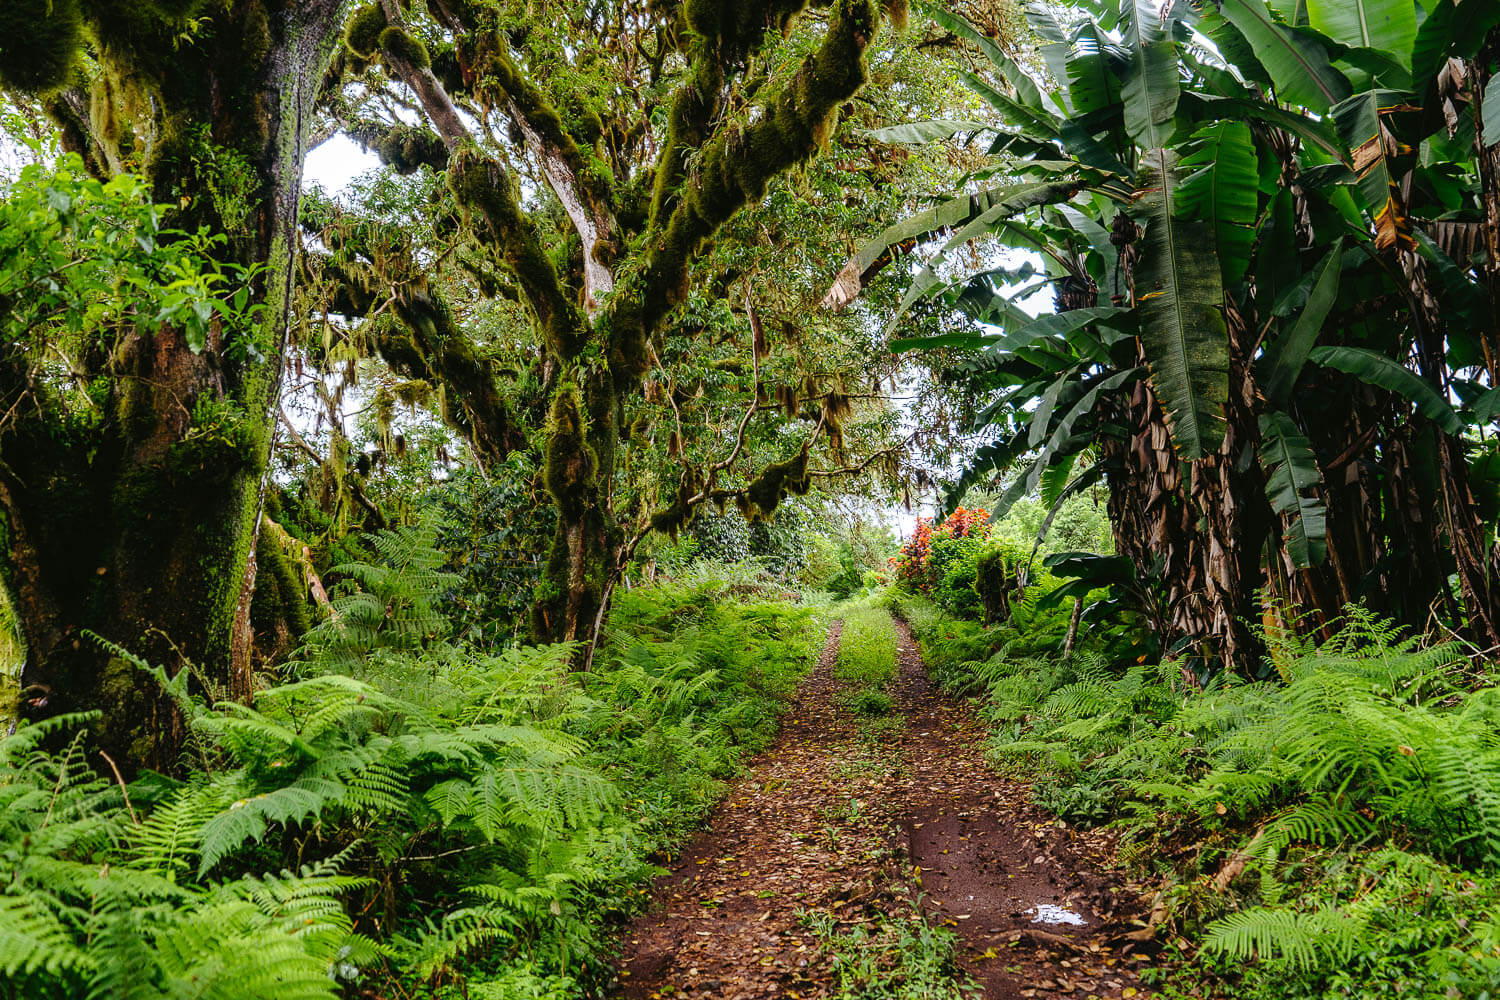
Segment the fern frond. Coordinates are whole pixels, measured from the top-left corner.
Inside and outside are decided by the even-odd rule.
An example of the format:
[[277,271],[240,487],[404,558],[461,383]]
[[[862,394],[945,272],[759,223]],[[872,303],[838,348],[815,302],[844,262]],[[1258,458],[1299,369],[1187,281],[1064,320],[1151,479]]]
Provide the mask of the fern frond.
[[1210,924],[1206,931],[1203,948],[1235,960],[1257,959],[1284,961],[1295,968],[1305,970],[1329,965],[1346,957],[1358,942],[1364,929],[1364,924],[1334,911],[1321,910],[1304,913],[1279,908],[1259,907],[1223,918]]

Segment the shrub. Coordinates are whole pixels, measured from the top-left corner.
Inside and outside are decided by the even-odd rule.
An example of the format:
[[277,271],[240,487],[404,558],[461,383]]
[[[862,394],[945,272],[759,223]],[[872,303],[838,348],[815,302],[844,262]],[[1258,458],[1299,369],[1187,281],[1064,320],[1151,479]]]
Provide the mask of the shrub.
[[934,565],[932,545],[939,539],[987,538],[989,534],[988,510],[959,507],[940,524],[935,524],[931,519],[919,518],[913,535],[890,561],[897,581],[923,594],[930,594],[942,580],[942,564]]

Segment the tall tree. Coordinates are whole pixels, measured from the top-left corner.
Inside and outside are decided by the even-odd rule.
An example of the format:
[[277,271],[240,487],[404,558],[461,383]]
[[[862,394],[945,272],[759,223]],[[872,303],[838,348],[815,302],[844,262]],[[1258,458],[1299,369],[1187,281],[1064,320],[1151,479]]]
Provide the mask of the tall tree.
[[[814,381],[772,404],[757,368],[766,344],[764,296],[734,263],[705,267],[723,228],[761,200],[774,180],[819,154],[867,76],[866,54],[881,28],[878,4],[856,0],[811,7],[805,2],[549,6],[555,18],[540,17],[534,6],[443,1],[418,14],[393,3],[370,4],[353,14],[345,38],[350,84],[332,110],[344,126],[400,169],[442,171],[452,201],[465,220],[476,271],[515,299],[538,352],[537,381],[545,398],[542,477],[559,519],[532,618],[538,638],[593,640],[606,612],[610,595],[644,531],[675,531],[702,504],[734,502],[755,516],[768,515],[788,492],[805,492],[821,471],[809,465],[812,445],[822,437],[835,446],[849,407],[850,389]],[[337,252],[321,262],[342,287],[365,288],[363,301],[348,304],[355,315],[377,310],[392,282],[412,291],[390,297],[403,328],[378,345],[386,360],[442,382],[472,441],[498,463],[518,422],[477,366],[449,310],[413,280],[417,256],[363,253],[355,266]],[[753,357],[727,363],[721,372],[747,376],[753,399],[731,424],[717,428],[717,455],[681,461],[682,410],[705,384],[679,384],[663,367],[689,348],[696,334],[736,312],[754,332]],[[659,508],[637,511],[622,490],[622,450],[649,403],[674,410],[670,450],[677,465]],[[753,418],[781,406],[793,412],[809,404],[819,416],[810,435],[785,440],[753,481],[733,484]],[[422,126],[375,113],[392,98],[421,108]]]
[[[258,0],[122,3],[111,0],[21,0],[0,11],[0,84],[52,116],[63,142],[99,179],[134,170],[144,176],[154,201],[168,206],[164,240],[207,234],[216,258],[247,283],[232,325],[208,301],[183,321],[121,329],[101,321],[82,339],[59,343],[7,338],[0,367],[0,495],[9,541],[4,580],[14,596],[29,652],[24,679],[32,705],[44,712],[102,708],[103,747],[141,763],[157,756],[155,686],[84,637],[84,630],[126,645],[174,671],[190,660],[212,687],[237,698],[249,694],[248,614],[256,573],[254,553],[290,309],[306,131],[341,24],[340,0]],[[90,404],[81,410],[59,389],[58,357],[70,377],[86,386]]]

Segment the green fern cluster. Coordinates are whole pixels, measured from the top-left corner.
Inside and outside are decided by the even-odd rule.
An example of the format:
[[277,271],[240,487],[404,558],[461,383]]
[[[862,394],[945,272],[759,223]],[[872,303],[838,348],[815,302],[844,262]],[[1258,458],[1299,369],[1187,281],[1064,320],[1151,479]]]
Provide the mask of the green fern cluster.
[[765,746],[774,731],[775,720],[795,692],[797,683],[818,655],[825,626],[824,618],[804,608],[768,600],[739,600],[723,581],[700,580],[618,594],[612,620],[616,630],[599,658],[607,665],[581,680],[596,706],[581,727],[637,804],[638,829],[657,846],[670,845],[687,834],[721,796],[723,785],[746,757]]
[[[251,705],[206,703],[185,671],[172,677],[114,649],[168,688],[192,731],[182,780],[149,774],[124,787],[87,749],[86,718],[26,727],[0,744],[0,863],[10,875],[0,890],[0,997],[250,997],[281,1000],[361,994],[576,997],[597,989],[607,973],[608,928],[641,902],[653,852],[679,837],[713,802],[738,761],[768,740],[776,716],[816,651],[814,616],[787,604],[741,601],[720,586],[622,593],[592,674],[573,673],[571,646],[520,647],[498,652],[454,640],[431,524],[384,533],[372,541],[377,563],[350,565],[331,619],[311,634],[289,681],[258,692]],[[44,749],[72,731],[61,753]]]
[[[1470,665],[1451,647],[1424,645],[1360,608],[1350,608],[1338,633],[1320,642],[1282,632],[1268,635],[1270,681],[1250,684],[1221,679],[1200,690],[1171,664],[1119,667],[1100,654],[1019,658],[999,644],[983,659],[953,640],[964,627],[931,614],[918,630],[929,658],[973,656],[949,667],[973,691],[983,692],[996,762],[1032,779],[1032,795],[1042,806],[1077,822],[1114,821],[1135,832],[1141,858],[1177,857],[1168,892],[1178,928],[1201,939],[1207,969],[1219,970],[1226,995],[1263,998],[1397,995],[1427,997],[1500,995],[1500,936],[1491,917],[1500,895],[1500,688],[1475,686]],[[1202,996],[1203,984],[1183,988]]]
[[360,967],[379,961],[379,945],[354,930],[345,900],[370,888],[369,879],[338,875],[348,856],[339,854],[297,870],[204,882],[184,878],[173,839],[183,827],[195,827],[204,814],[185,819],[183,807],[154,812],[142,823],[117,783],[100,778],[87,759],[82,729],[59,754],[41,750],[42,741],[68,727],[86,725],[88,718],[78,717],[29,726],[0,741],[0,857],[9,876],[0,900],[0,995],[19,998],[110,997],[335,998]]
[[412,652],[446,636],[451,624],[441,606],[445,598],[461,584],[461,576],[442,570],[450,557],[435,546],[444,524],[431,513],[412,527],[386,529],[364,536],[375,561],[350,561],[334,566],[329,574],[340,578],[330,595],[330,614],[304,637],[305,646],[291,666],[293,670],[311,661],[318,669],[362,676],[370,675],[369,659]]

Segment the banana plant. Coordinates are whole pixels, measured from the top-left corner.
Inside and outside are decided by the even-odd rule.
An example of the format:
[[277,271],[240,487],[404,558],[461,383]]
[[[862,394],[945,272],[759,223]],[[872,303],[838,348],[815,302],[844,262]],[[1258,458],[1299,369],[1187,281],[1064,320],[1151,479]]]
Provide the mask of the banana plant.
[[[1039,2],[1025,7],[1047,75],[1039,76],[954,13],[927,8],[939,27],[974,44],[978,68],[964,77],[992,114],[982,122],[894,125],[874,137],[900,143],[988,130],[990,161],[931,211],[892,226],[845,267],[826,304],[845,306],[877,267],[909,266],[913,282],[889,325],[893,350],[941,350],[975,397],[973,430],[989,437],[946,493],[951,507],[972,484],[1007,478],[1000,509],[1048,481],[1059,496],[1070,475],[1103,474],[1109,484],[1117,548],[1143,570],[1158,558],[1179,633],[1235,633],[1263,585],[1333,616],[1345,601],[1384,592],[1387,610],[1413,619],[1445,601],[1454,623],[1490,645],[1500,640],[1500,570],[1475,511],[1469,428],[1500,413],[1500,262],[1483,247],[1500,248],[1500,86],[1489,87],[1500,5],[1402,0],[1216,0],[1122,0],[1118,6],[1079,1],[1064,18]],[[974,332],[922,341],[900,337],[902,317],[913,308],[955,309],[972,319]],[[1243,663],[1259,654],[1252,635],[1232,634],[1203,655]],[[960,250],[979,243],[1008,265],[970,273],[955,264]],[[1056,312],[1034,317],[1021,305],[1040,284],[1054,287]],[[1445,581],[1451,570],[1463,583],[1456,596]]]

